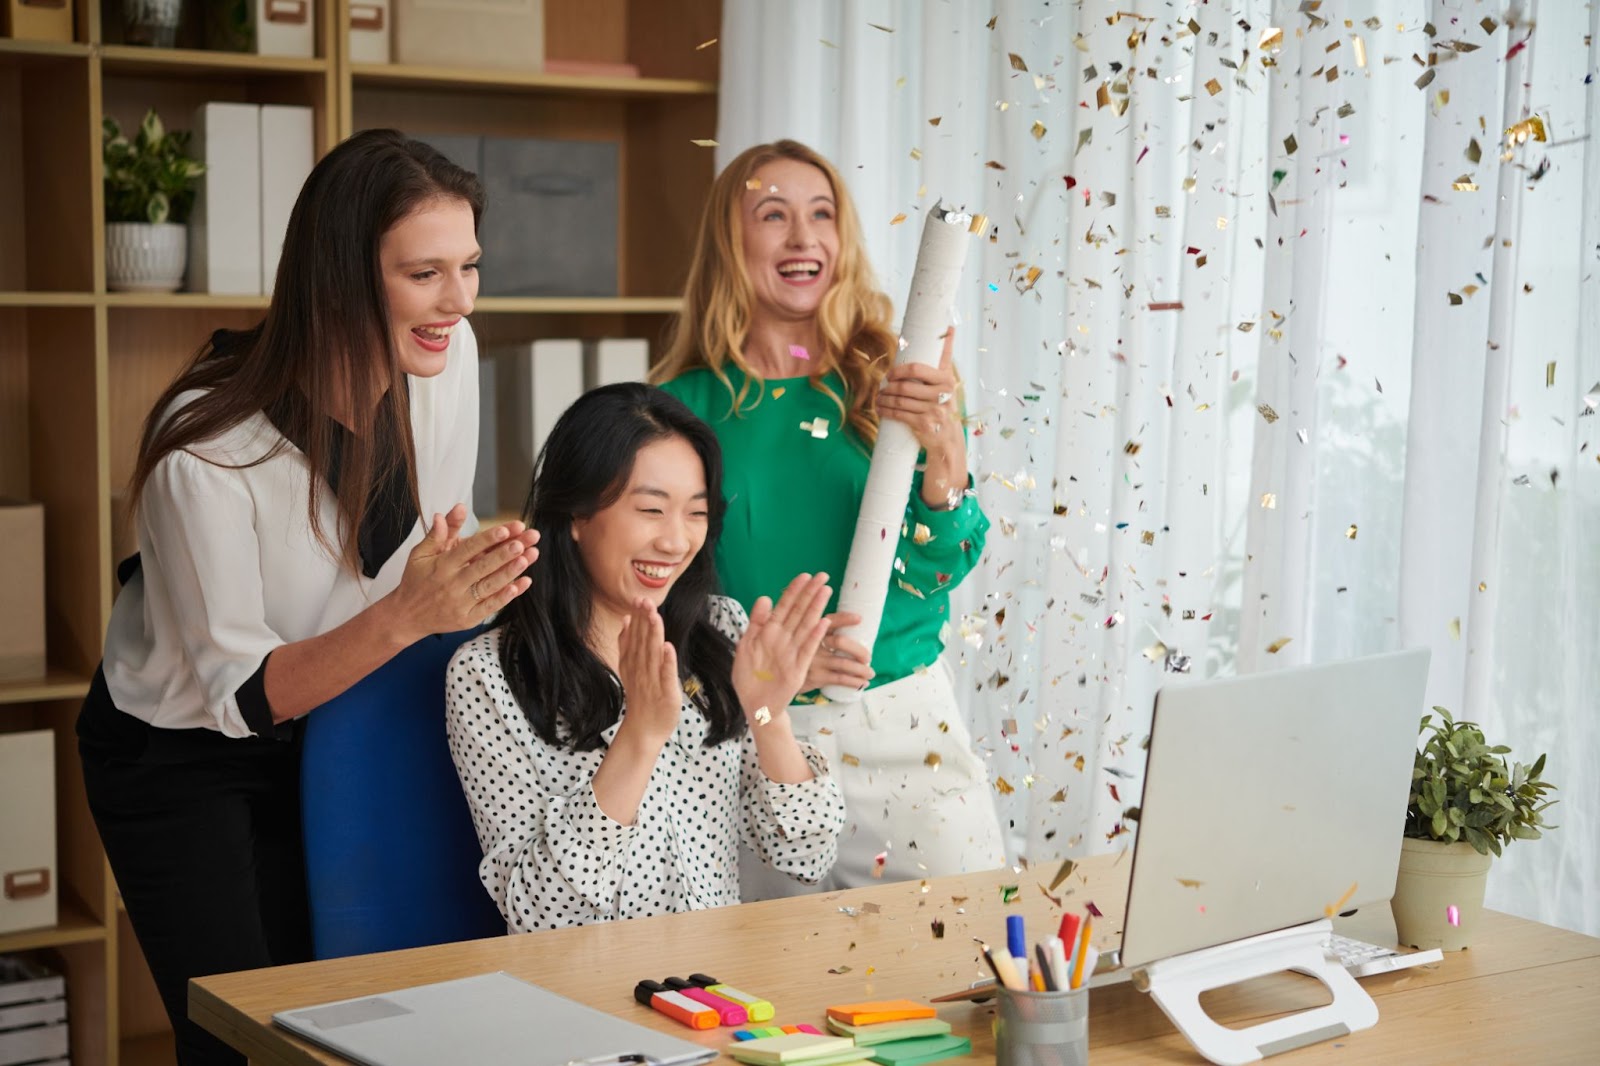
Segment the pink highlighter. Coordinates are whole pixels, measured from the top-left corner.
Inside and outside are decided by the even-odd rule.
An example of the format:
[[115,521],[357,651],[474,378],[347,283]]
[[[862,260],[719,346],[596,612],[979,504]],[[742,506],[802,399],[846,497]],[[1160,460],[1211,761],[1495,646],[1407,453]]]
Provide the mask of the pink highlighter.
[[717,1012],[722,1026],[745,1025],[748,1021],[748,1014],[744,1007],[710,993],[688,981],[677,977],[667,977],[663,983],[669,988]]

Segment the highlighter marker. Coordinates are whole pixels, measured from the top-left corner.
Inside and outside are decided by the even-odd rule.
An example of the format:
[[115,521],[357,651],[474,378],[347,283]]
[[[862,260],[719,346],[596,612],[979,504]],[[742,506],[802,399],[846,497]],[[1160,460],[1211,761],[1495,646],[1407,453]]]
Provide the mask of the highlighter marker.
[[667,977],[663,983],[669,988],[717,1013],[721,1024],[725,1026],[744,1025],[750,1021],[746,1009],[729,1000],[722,999],[681,978]]
[[774,1017],[775,1009],[770,1002],[722,983],[707,975],[699,973],[691,973],[688,980],[713,995],[741,1006],[745,1009],[751,1022],[767,1021]]
[[1059,936],[1046,939],[1045,946],[1049,959],[1055,990],[1062,991],[1069,990],[1070,980],[1070,969],[1063,940]]
[[1063,915],[1057,935],[1063,943],[1065,953],[1070,957],[1076,947],[1081,919],[1079,915],[1069,911]]
[[719,1023],[719,1015],[714,1011],[654,981],[645,980],[638,983],[634,991],[635,1001],[650,1007],[682,1024],[694,1029],[707,1029],[716,1027]]
[[1019,972],[1026,979],[1029,969],[1029,963],[1023,917],[1019,915],[1011,915],[1006,918],[1008,952]]

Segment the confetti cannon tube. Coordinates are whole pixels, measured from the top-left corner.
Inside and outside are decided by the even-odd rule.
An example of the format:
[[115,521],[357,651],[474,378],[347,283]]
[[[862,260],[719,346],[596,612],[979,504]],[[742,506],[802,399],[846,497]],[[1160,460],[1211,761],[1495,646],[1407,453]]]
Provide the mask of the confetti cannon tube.
[[[840,593],[838,611],[860,614],[860,624],[837,631],[872,650],[879,630],[919,451],[918,442],[908,426],[886,418],[880,424]],[[897,365],[914,362],[932,366],[939,363],[945,333],[953,319],[953,308],[970,234],[986,228],[986,218],[955,213],[938,204],[930,213],[925,224],[903,319]],[[842,686],[825,686],[823,695],[837,703],[859,700],[859,691]]]

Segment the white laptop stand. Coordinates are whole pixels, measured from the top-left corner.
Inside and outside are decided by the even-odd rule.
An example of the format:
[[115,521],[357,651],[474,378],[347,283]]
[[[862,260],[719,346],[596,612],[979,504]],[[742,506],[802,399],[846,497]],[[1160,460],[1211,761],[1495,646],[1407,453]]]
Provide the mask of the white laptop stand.
[[[1379,1018],[1376,1004],[1337,959],[1328,959],[1324,947],[1332,931],[1331,921],[1322,920],[1172,957],[1145,965],[1132,975],[1136,987],[1148,993],[1201,1055],[1219,1066],[1236,1066],[1374,1026]],[[1333,996],[1331,1003],[1242,1029],[1229,1029],[1210,1018],[1200,1006],[1202,992],[1285,970],[1291,970],[1319,979]]]

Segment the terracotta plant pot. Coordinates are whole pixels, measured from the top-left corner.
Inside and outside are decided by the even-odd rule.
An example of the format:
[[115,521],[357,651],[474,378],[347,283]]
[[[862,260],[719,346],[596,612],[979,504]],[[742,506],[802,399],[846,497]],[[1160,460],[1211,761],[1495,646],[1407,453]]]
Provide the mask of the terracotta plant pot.
[[[1482,908],[1491,855],[1480,855],[1471,845],[1461,842],[1451,844],[1407,837],[1403,840],[1396,888],[1391,903],[1399,945],[1423,949],[1438,947],[1446,951],[1460,951],[1469,946]],[[1450,923],[1451,907],[1459,917],[1459,924]]]

